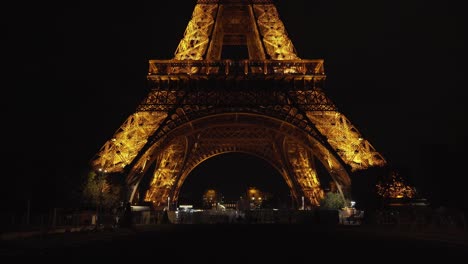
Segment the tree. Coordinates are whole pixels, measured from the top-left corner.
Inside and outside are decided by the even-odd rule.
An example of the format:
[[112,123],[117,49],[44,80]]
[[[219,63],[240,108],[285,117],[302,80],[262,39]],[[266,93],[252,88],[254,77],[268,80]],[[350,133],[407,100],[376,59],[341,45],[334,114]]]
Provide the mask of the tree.
[[82,194],[85,202],[89,205],[95,207],[98,212],[106,209],[110,209],[118,204],[120,200],[121,196],[121,186],[111,183],[108,178],[108,174],[104,171],[98,171],[98,173],[92,171],[88,173],[86,181],[84,184]]
[[347,203],[341,195],[340,193],[334,192],[328,192],[320,202],[320,206],[327,209],[340,209],[344,207],[348,204]]
[[377,183],[376,187],[378,195],[385,199],[392,199],[411,198],[415,197],[416,191],[414,187],[409,186],[397,171],[392,171],[388,176],[383,178]]

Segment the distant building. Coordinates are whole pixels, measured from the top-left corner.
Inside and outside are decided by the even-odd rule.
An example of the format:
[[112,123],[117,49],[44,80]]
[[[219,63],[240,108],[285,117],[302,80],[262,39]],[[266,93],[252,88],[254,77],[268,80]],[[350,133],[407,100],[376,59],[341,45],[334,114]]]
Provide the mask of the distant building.
[[250,209],[258,209],[262,208],[262,204],[266,198],[262,191],[254,187],[249,187],[247,190],[247,200],[249,201]]
[[203,199],[203,208],[205,209],[209,209],[216,208],[218,204],[218,203],[222,203],[222,199],[223,197],[220,192],[219,192],[214,189],[209,189],[205,191],[205,192],[202,199]]
[[237,209],[237,202],[233,201],[226,201],[222,203],[223,207],[224,205],[226,209]]

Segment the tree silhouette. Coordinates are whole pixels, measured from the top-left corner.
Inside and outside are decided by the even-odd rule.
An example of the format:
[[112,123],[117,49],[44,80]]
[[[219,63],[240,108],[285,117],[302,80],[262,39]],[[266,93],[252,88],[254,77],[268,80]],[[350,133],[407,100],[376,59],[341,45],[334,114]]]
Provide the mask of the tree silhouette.
[[345,201],[341,195],[341,194],[333,192],[328,192],[320,202],[320,206],[327,209],[340,209],[344,207],[347,205],[347,201]]
[[97,173],[92,171],[87,174],[87,179],[83,187],[83,201],[89,205],[96,207],[96,209],[100,211],[104,209],[109,209],[117,205],[120,201],[121,187],[115,184],[111,184],[107,177],[109,176],[105,172],[101,171]]

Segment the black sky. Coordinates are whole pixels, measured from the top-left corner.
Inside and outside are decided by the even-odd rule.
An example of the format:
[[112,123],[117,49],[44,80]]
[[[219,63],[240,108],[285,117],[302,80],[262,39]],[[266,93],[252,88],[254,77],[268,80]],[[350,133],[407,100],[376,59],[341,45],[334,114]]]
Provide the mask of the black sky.
[[[5,47],[2,51],[6,69],[3,97],[5,162],[5,199],[11,204],[29,195],[53,207],[87,169],[87,163],[131,113],[146,94],[145,78],[149,59],[171,59],[182,36],[197,1],[173,1],[87,3],[77,2],[55,5],[37,4],[13,7],[1,19],[7,29]],[[464,8],[450,1],[370,1],[280,0],[277,5],[281,17],[300,57],[306,59],[324,58],[327,77],[325,92],[358,129],[394,167],[402,169],[412,181],[435,199],[468,201],[462,182],[467,175],[464,170],[467,133],[466,78]]]

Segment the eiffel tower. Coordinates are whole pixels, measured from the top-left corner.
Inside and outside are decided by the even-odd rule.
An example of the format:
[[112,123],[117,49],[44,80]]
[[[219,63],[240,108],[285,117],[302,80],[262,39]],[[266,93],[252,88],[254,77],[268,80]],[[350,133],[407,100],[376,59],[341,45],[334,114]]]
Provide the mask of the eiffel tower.
[[[206,160],[216,155],[232,152],[239,152],[257,156],[267,161],[280,172],[297,202],[304,199],[307,206],[317,206],[325,193],[318,176],[318,163],[322,164],[344,198],[349,198],[351,187],[350,173],[376,166],[384,166],[386,161],[337,108],[325,94],[323,88],[326,77],[323,59],[299,59],[272,0],[198,0],[189,23],[172,59],[166,60],[150,60],[147,78],[149,93],[109,140],[102,147],[91,161],[93,170],[105,170],[109,173],[120,175],[128,188],[127,200],[136,203],[138,199],[152,202],[154,206],[161,208],[178,199],[182,184],[193,169]],[[151,177],[149,185],[140,199],[136,193],[144,177]]]

